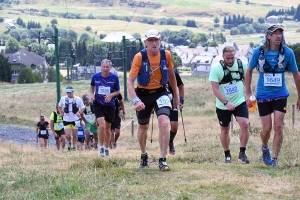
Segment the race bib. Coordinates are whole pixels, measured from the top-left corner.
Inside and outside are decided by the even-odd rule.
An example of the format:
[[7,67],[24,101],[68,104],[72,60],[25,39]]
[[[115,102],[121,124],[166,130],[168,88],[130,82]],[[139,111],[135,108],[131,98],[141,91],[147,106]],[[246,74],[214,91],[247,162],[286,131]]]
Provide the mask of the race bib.
[[164,107],[167,106],[171,108],[172,108],[171,105],[171,104],[170,100],[168,96],[164,95],[165,96],[161,96],[158,100],[157,98],[156,102],[158,106],[158,108]]
[[75,126],[80,127],[81,126],[80,121],[81,120],[77,120],[76,122],[75,120]]
[[223,90],[224,92],[225,97],[226,96],[231,96],[235,95],[239,93],[239,91],[237,83],[235,83],[230,85],[224,86]]
[[100,86],[98,88],[98,94],[103,95],[111,94],[110,93],[110,87]]
[[282,85],[282,73],[276,74],[272,75],[274,74],[269,74],[265,73],[264,76],[264,86],[270,86],[281,87]]
[[42,130],[40,131],[41,135],[46,135],[47,133],[47,131],[46,130]]
[[168,96],[170,100],[171,102],[173,98],[173,97],[172,93],[169,93]]
[[83,136],[84,135],[84,131],[78,131],[78,136]]
[[86,120],[91,120],[92,118],[92,116],[90,115],[85,115]]
[[57,125],[59,129],[60,127],[60,129],[64,128],[64,127],[63,123],[59,123]]

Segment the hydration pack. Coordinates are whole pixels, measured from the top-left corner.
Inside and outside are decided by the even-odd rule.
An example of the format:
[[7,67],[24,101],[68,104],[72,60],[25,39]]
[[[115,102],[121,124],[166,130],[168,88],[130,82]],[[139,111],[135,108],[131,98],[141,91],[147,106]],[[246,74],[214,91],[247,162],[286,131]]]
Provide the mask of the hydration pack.
[[[72,107],[72,111],[75,115],[79,110],[77,106],[75,98],[73,98]],[[64,113],[69,113],[69,100],[67,96],[65,99]]]
[[[89,102],[90,108],[92,113],[94,114],[93,103],[93,101],[91,101]],[[84,111],[84,114],[87,114],[86,108]]]
[[[149,84],[150,78],[150,72],[151,66],[149,61],[148,58],[146,49],[144,49],[140,51],[142,56],[142,68],[140,73],[138,74],[137,79],[138,83],[142,86],[146,86]],[[166,57],[165,50],[162,48],[160,48],[160,68],[162,75],[161,85],[166,85],[168,82],[168,70]]]
[[[222,80],[218,83],[220,84],[224,84],[228,83],[232,84],[232,81],[235,80],[236,82],[241,81],[243,81],[244,74],[244,70],[242,62],[240,59],[237,59],[238,67],[238,71],[230,71],[226,66],[224,61],[222,60],[220,60],[220,63],[222,67],[224,72],[224,76]],[[240,78],[238,79],[233,79],[231,73],[239,73]]]

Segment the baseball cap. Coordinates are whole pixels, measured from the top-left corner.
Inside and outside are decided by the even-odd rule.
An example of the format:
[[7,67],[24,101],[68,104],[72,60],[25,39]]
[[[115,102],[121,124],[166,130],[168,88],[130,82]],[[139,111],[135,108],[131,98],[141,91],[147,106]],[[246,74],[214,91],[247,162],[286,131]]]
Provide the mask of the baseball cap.
[[267,31],[267,34],[271,34],[277,30],[279,30],[284,31],[283,27],[279,25],[273,25],[269,27]]
[[158,31],[154,29],[151,29],[147,31],[145,35],[146,39],[151,38],[156,38],[160,39],[161,36],[159,31]]
[[73,86],[68,86],[66,89],[66,91],[67,93],[72,92],[74,91],[72,87]]

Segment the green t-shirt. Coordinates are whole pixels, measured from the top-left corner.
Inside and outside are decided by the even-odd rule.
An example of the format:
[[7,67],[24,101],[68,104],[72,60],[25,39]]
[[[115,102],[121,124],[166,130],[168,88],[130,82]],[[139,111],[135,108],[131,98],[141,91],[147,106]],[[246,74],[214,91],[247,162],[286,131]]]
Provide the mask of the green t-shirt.
[[[243,81],[238,81],[232,80],[232,84],[228,83],[219,85],[219,89],[220,91],[228,101],[232,103],[236,106],[237,106],[244,102],[245,101],[244,90],[244,86]],[[212,67],[209,76],[209,80],[212,82],[221,82],[224,76],[224,71],[222,65],[218,62],[217,64]],[[240,78],[240,74],[238,72],[238,64],[236,58],[235,61],[232,67],[226,67],[231,71],[236,71],[231,73],[232,78],[234,79],[238,79]],[[216,99],[216,107],[223,110],[227,110],[226,106],[217,98]],[[245,77],[247,66],[244,62],[243,64],[244,71],[243,76]]]
[[[61,130],[63,127],[63,121],[62,117],[58,114],[57,113],[55,110],[57,116],[56,123],[54,121],[54,130],[57,131]],[[50,118],[50,120],[54,120],[54,114],[52,111]]]

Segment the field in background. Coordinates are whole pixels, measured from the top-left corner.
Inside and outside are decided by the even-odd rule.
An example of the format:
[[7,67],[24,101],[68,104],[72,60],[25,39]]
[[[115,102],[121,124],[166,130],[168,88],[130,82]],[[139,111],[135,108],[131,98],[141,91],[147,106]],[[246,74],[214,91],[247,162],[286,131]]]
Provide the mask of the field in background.
[[[151,124],[148,132],[147,149],[150,156],[150,169],[142,170],[138,169],[140,153],[136,137],[137,125],[135,114],[130,101],[126,102],[126,120],[122,122],[122,126],[126,124],[134,117],[136,129],[132,138],[130,125],[122,130],[117,149],[111,151],[112,159],[99,159],[97,151],[90,151],[58,152],[54,149],[40,150],[33,146],[21,146],[0,141],[0,177],[0,198],[7,199],[167,199],[299,199],[300,195],[299,162],[300,164],[299,149],[300,114],[296,111],[294,127],[293,123],[291,106],[296,102],[297,96],[292,75],[288,74],[287,80],[291,94],[288,100],[288,107],[285,122],[284,141],[281,153],[279,157],[279,167],[266,167],[261,160],[259,131],[261,126],[257,111],[250,113],[250,137],[247,149],[247,154],[252,163],[248,165],[241,165],[237,163],[237,159],[239,147],[239,128],[234,120],[231,136],[231,150],[234,161],[232,164],[223,164],[223,151],[219,139],[219,127],[215,113],[215,99],[211,90],[211,86],[207,76],[182,76],[186,93],[183,114],[187,144],[185,146],[182,123],[180,117],[178,132],[175,142],[176,152],[175,156],[168,155],[168,162],[172,169],[171,172],[163,173],[158,171],[157,160],[159,156],[157,137],[158,133],[156,116],[154,122],[153,143],[150,143],[151,133]],[[42,108],[42,113],[48,121],[50,114],[54,109],[56,98],[56,88],[54,83],[41,84],[11,85],[0,84],[1,97],[0,102],[0,124],[8,124],[19,126],[34,127],[38,119],[39,113],[38,108]],[[89,91],[89,81],[79,81],[69,84],[61,83],[62,96],[67,85],[72,85],[76,95],[80,96]],[[253,85],[255,85],[257,77],[255,73]],[[121,79],[121,86],[123,89],[123,83]]]
[[[207,34],[213,32],[220,32],[225,33],[226,37],[230,37],[229,30],[222,30],[222,24],[220,28],[214,28],[214,18],[219,17],[221,25],[223,21],[223,16],[229,14],[229,15],[238,14],[253,18],[255,22],[259,17],[263,17],[271,10],[288,9],[292,6],[297,7],[299,2],[295,0],[284,2],[282,0],[266,1],[262,2],[257,0],[251,0],[249,5],[245,5],[243,1],[239,4],[234,1],[226,1],[222,0],[216,1],[206,0],[202,1],[190,0],[179,0],[175,1],[165,0],[153,0],[149,2],[159,2],[163,6],[157,9],[136,7],[134,8],[122,5],[119,5],[119,0],[114,0],[114,6],[101,7],[97,4],[89,4],[88,1],[53,1],[37,0],[35,4],[32,3],[28,4],[12,5],[12,8],[8,9],[0,10],[1,17],[17,18],[20,17],[26,22],[31,20],[40,22],[44,29],[54,17],[58,20],[58,28],[71,29],[75,31],[80,35],[85,31],[86,26],[91,26],[92,31],[89,35],[97,37],[93,34],[96,30],[98,34],[108,34],[113,31],[125,31],[131,34],[136,33],[143,35],[145,31],[151,28],[157,29],[161,31],[166,29],[175,30],[187,29],[191,30],[195,33],[203,33]],[[157,20],[166,17],[166,18],[173,17],[177,19],[181,24],[190,19],[194,20],[198,23],[198,28],[188,28],[184,26],[158,25],[152,25],[136,22],[146,17]],[[59,18],[54,14],[61,13],[68,13],[79,13],[83,16],[87,16],[88,14],[92,14],[96,17],[110,16],[111,15],[132,17],[133,21],[129,22],[114,20],[107,20],[69,19]],[[40,11],[44,8],[47,8],[52,16],[48,17],[33,16],[19,12],[19,9],[36,9]],[[261,41],[259,34],[255,34],[255,37],[242,36],[238,36],[236,40],[237,44],[249,44],[249,42],[257,43]],[[284,26],[286,27],[286,31],[293,31],[290,36],[294,43],[299,34],[293,32],[300,27],[298,23],[293,27],[294,22],[284,22]],[[7,31],[3,22],[0,26],[0,32]]]

